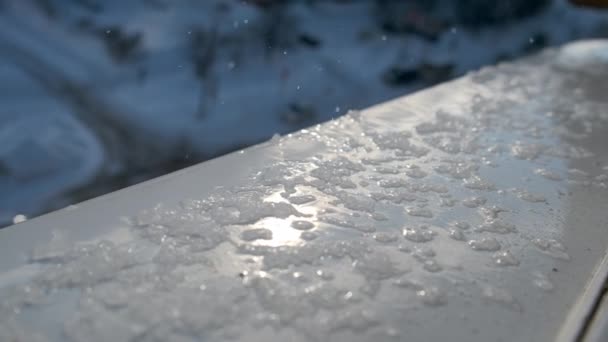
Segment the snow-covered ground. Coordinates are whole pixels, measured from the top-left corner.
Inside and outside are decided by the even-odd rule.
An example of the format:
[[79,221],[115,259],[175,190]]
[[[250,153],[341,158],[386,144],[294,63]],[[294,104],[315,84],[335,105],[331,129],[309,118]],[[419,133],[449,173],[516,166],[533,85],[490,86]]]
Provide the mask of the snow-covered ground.
[[279,5],[263,6],[274,1],[184,1],[0,0],[0,226],[9,223],[16,214],[36,215],[270,138],[274,134],[283,134],[339,116],[348,110],[372,105],[459,76],[475,68],[528,54],[536,49],[586,37],[608,36],[608,13],[573,8],[564,1],[556,1],[532,16],[473,28],[437,11],[399,5],[406,30],[387,29],[379,1],[289,1]]

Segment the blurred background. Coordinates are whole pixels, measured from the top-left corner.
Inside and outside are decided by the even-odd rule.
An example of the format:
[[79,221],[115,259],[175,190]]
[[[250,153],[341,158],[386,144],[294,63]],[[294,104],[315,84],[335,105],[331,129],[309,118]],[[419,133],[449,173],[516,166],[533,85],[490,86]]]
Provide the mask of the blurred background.
[[352,109],[358,109],[440,83],[486,65],[517,58],[544,48],[583,38],[608,37],[608,12],[574,6],[565,0],[291,0],[0,0],[0,227],[131,185],[286,133],[335,118]]

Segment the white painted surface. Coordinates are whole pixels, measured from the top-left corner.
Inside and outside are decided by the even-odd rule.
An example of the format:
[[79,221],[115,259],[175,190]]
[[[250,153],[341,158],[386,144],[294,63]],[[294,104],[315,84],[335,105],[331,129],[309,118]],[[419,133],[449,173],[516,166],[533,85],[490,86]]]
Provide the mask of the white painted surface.
[[[608,109],[605,53],[608,42],[581,42],[528,60],[486,69],[458,80],[315,127],[66,209],[0,231],[0,339],[96,341],[296,340],[343,341],[401,340],[416,341],[544,341],[573,339],[597,293],[599,268],[608,246],[608,149]],[[593,58],[572,59],[577,52]]]

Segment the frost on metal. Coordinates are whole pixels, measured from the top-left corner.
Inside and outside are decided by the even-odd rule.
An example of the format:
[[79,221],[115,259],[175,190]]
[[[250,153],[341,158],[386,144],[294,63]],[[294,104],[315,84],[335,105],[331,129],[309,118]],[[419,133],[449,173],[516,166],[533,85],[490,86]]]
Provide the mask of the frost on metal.
[[[68,243],[59,233],[47,244],[31,250],[26,268],[35,268],[25,282],[1,282],[0,334],[9,334],[5,339],[90,341],[311,340],[417,340],[450,336],[456,340],[483,341],[537,333],[534,319],[543,315],[543,296],[560,295],[560,285],[551,278],[572,263],[566,234],[576,228],[565,223],[568,205],[575,193],[590,193],[606,201],[608,164],[605,152],[588,141],[608,127],[608,102],[591,96],[578,69],[590,63],[607,67],[607,43],[588,41],[521,62],[487,69],[451,83],[272,141],[261,147],[282,156],[251,173],[245,185],[218,184],[217,190],[175,203],[164,203],[160,193],[158,205],[128,218],[129,228],[121,239],[103,238],[90,242]],[[69,307],[60,319],[49,319],[43,312],[56,307]],[[545,331],[541,338],[554,337],[555,331]],[[517,332],[503,322],[518,324]],[[313,153],[292,153],[305,148]]]

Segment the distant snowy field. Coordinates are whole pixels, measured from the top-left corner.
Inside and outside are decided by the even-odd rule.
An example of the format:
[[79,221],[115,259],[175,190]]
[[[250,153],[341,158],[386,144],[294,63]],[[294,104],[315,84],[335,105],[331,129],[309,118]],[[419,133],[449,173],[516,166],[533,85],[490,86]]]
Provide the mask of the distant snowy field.
[[498,61],[515,58],[542,48],[581,38],[608,36],[608,13],[576,9],[562,1],[556,1],[531,16],[477,27],[463,25],[438,11],[398,5],[397,27],[386,25],[386,15],[376,1],[287,1],[280,5],[267,5],[274,1],[243,1],[81,0],[0,0],[0,226],[9,224],[18,213],[31,216],[62,207],[155,176],[286,133],[340,116],[350,109],[361,108],[435,84]]

